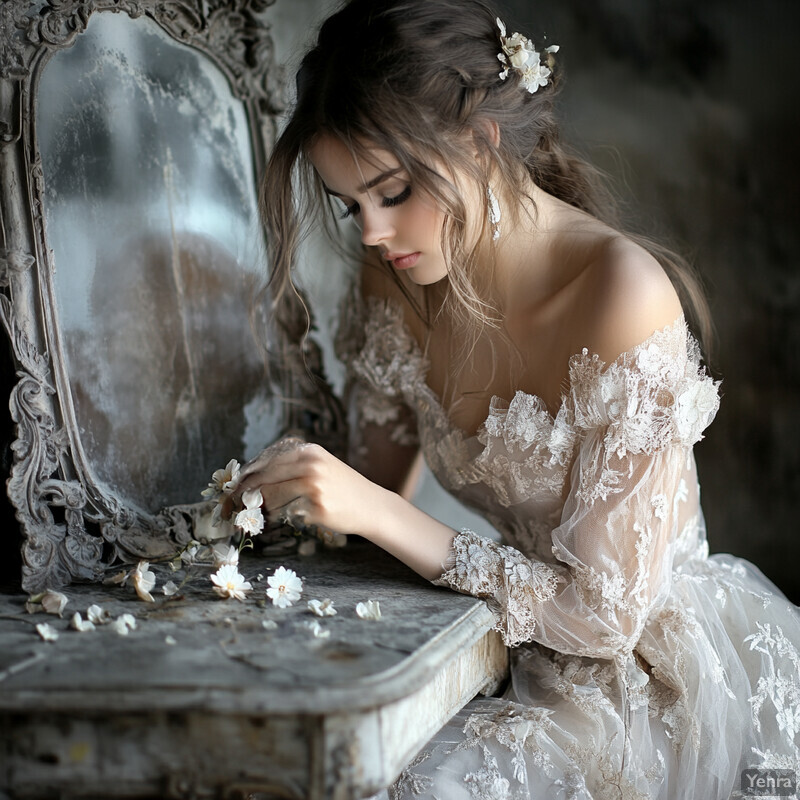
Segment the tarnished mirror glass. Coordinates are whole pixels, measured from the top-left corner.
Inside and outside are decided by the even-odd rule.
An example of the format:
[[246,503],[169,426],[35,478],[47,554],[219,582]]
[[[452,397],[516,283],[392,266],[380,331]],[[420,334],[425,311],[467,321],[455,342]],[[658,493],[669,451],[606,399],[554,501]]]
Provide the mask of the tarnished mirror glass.
[[234,98],[223,75],[207,58],[173,41],[153,21],[116,14],[97,14],[72,48],[56,54],[44,69],[38,92],[38,135],[45,189],[44,206],[47,240],[54,252],[55,305],[80,441],[95,479],[118,496],[149,511],[196,500],[211,471],[232,456],[250,455],[271,431],[249,429],[248,418],[269,413],[262,362],[248,322],[247,309],[263,270],[249,129],[242,102]]

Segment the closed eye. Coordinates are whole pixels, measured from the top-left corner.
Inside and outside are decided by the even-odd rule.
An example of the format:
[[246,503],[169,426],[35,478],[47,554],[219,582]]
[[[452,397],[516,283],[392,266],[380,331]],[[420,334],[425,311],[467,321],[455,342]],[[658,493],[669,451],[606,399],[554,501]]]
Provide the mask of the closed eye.
[[[381,203],[382,207],[387,208],[398,206],[408,200],[411,195],[411,186],[409,185],[399,194],[392,197],[383,197]],[[345,219],[349,217],[357,215],[360,211],[360,207],[358,203],[353,203],[352,205],[346,206],[345,210],[341,215],[340,219]]]
[[409,184],[400,194],[394,197],[383,198],[382,203],[382,207],[392,207],[400,205],[406,201],[411,196],[411,187]]

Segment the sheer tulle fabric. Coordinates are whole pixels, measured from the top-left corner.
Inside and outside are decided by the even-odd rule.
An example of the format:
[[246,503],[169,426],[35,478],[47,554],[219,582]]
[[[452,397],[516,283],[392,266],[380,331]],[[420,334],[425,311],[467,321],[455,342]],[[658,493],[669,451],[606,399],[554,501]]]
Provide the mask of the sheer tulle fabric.
[[[392,302],[370,298],[363,305],[351,301],[338,341],[339,354],[348,364],[350,393],[362,422],[386,426],[387,439],[407,442],[416,435],[431,469],[446,488],[488,518],[505,539],[502,545],[465,530],[458,535],[438,584],[486,599],[512,655],[511,683],[503,697],[474,700],[435,737],[389,791],[391,797],[487,800],[536,797],[593,798],[718,798],[736,795],[742,768],[800,768],[800,615],[754,566],[729,556],[708,556],[692,447],[718,411],[718,388],[699,366],[699,351],[681,318],[607,365],[585,351],[570,360],[570,388],[554,417],[536,397],[520,392],[508,403],[496,397],[477,436],[467,436],[454,427],[426,382],[427,362],[403,323],[401,308]],[[409,411],[416,418],[416,431],[409,426]]]

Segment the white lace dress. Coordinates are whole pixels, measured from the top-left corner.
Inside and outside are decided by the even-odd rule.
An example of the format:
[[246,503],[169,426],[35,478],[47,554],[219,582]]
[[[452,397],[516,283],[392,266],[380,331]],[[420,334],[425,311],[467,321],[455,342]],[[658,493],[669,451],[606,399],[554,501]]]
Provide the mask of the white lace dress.
[[[351,305],[337,345],[349,369],[351,394],[364,422],[387,426],[387,436],[404,441],[416,433],[429,466],[446,489],[485,516],[504,537],[502,545],[465,530],[456,536],[446,570],[437,583],[487,600],[511,653],[511,682],[502,697],[475,699],[440,731],[388,791],[391,798],[502,800],[518,798],[725,798],[738,795],[743,768],[800,769],[800,614],[752,564],[728,555],[708,556],[692,447],[718,410],[718,387],[699,366],[699,350],[681,318],[607,365],[585,351],[570,360],[569,390],[554,418],[538,398],[519,391],[510,403],[495,397],[479,433],[472,437],[455,428],[426,382],[427,362],[393,302],[370,299],[359,311]],[[407,426],[409,408],[416,419],[416,431]]]

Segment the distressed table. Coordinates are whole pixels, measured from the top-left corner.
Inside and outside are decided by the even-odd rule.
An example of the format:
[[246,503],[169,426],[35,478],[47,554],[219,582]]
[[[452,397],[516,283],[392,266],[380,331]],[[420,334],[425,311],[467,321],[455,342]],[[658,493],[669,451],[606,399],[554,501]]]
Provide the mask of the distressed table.
[[[154,590],[155,604],[142,603],[129,586],[70,586],[64,617],[24,613],[25,596],[0,594],[0,797],[97,800],[113,798],[310,798],[360,798],[389,784],[437,729],[475,694],[495,692],[507,673],[507,652],[496,633],[490,631],[491,615],[482,602],[432,586],[389,556],[359,540],[341,549],[324,549],[311,556],[244,557],[240,569],[255,587],[245,603],[215,598],[203,569],[171,599]],[[68,619],[94,602],[116,615],[134,613],[138,627],[124,638],[107,625],[82,634],[68,628]],[[278,609],[265,598],[266,578],[280,564],[305,577],[304,597],[292,608]],[[316,619],[305,607],[308,598],[333,599],[338,615],[318,620],[328,638],[318,638],[307,624]],[[368,622],[355,616],[355,603],[369,599],[379,600],[383,619]],[[43,642],[33,625],[47,621],[60,632],[57,642]]]

